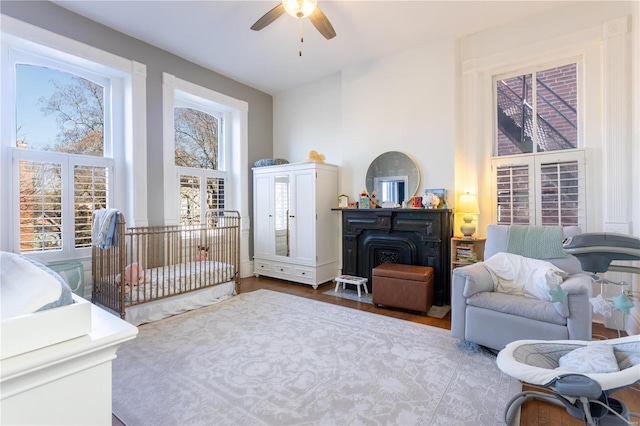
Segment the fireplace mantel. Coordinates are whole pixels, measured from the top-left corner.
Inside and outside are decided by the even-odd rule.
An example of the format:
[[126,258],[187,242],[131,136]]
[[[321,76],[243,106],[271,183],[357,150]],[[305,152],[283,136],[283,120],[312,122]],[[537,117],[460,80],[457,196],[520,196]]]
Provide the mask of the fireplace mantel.
[[434,268],[434,303],[440,306],[450,303],[450,243],[452,235],[452,227],[453,215],[451,210],[441,209],[341,209],[342,217],[343,273],[368,278],[371,285],[372,269],[380,264],[387,262],[430,266]]

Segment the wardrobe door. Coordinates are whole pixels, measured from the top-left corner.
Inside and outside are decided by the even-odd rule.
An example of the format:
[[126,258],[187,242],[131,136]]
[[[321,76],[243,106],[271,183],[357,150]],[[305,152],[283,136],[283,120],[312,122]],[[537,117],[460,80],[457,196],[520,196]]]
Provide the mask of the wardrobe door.
[[294,226],[292,226],[293,256],[294,263],[306,265],[315,265],[316,257],[315,251],[316,239],[315,231],[316,229],[316,213],[315,196],[316,174],[314,169],[295,172],[293,176],[295,180],[294,189],[294,196],[292,202],[295,207],[292,211],[291,219]]
[[263,258],[268,258],[274,255],[273,211],[273,194],[271,190],[272,186],[272,176],[268,174],[256,174],[254,180],[254,257]]

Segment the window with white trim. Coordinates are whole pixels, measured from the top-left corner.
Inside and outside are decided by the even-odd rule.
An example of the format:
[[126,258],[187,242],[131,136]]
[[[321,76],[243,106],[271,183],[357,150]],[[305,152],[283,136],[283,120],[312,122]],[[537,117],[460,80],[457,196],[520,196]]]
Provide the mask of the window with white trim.
[[0,249],[30,256],[42,262],[89,259],[91,255],[91,213],[101,207],[114,207],[124,212],[130,226],[144,226],[146,219],[146,201],[146,143],[132,143],[146,140],[145,108],[146,68],[143,64],[124,58],[6,16],[2,14],[0,62],[1,105],[0,114]]
[[25,254],[39,253],[44,260],[87,256],[91,245],[91,217],[94,210],[112,206],[114,164],[111,131],[113,124],[111,120],[112,90],[110,79],[91,70],[49,57],[23,52],[17,52],[12,55],[11,73],[15,96],[16,133],[11,151],[12,167],[12,222],[16,224],[13,237],[13,251]]
[[175,99],[174,118],[175,146],[174,155],[178,186],[179,214],[180,224],[191,224],[204,223],[206,211],[210,209],[224,209],[226,174],[223,167],[224,160],[221,154],[224,150],[223,114],[207,106],[205,99],[200,102],[192,97],[185,99],[178,92]]
[[[247,103],[167,73],[163,73],[163,155],[164,219],[166,225],[176,225],[202,220],[208,208],[214,207],[242,211],[247,201],[246,179],[248,175],[246,158],[248,111]],[[189,156],[195,164],[189,163],[182,165],[176,161],[176,153],[180,153],[180,148],[176,144],[179,137],[176,126],[176,111],[181,108],[202,112],[200,119],[208,121],[206,134],[216,135],[217,143],[193,147]],[[199,155],[205,159],[204,163],[194,159]],[[190,140],[205,139],[199,136]]]
[[525,73],[499,76],[494,79],[494,103],[496,110],[494,156],[492,160],[492,192],[495,217],[498,224],[533,225],[586,225],[585,154],[579,146],[578,75],[578,63],[573,61],[559,66],[537,68]]

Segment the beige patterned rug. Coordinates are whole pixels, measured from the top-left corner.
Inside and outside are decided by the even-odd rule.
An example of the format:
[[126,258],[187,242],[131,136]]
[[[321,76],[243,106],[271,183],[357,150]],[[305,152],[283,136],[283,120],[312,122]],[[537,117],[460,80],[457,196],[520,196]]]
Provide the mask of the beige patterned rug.
[[445,330],[267,290],[259,290],[233,297],[219,304],[141,326],[138,338],[121,347],[113,364],[113,411],[127,426],[150,425],[344,425],[373,424],[424,425],[501,425],[503,410],[509,399],[521,390],[519,382],[501,373],[495,364],[495,358],[472,345],[462,345]]

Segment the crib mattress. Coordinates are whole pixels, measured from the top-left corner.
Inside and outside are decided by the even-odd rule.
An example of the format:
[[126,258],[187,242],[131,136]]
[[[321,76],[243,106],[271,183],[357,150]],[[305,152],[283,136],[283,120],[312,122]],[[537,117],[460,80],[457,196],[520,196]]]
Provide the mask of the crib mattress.
[[213,283],[222,283],[234,280],[234,267],[230,264],[210,260],[208,261],[196,261],[144,270],[144,281],[133,286],[126,292],[125,299],[128,304],[144,303],[145,301],[178,295],[187,292],[205,288]]

